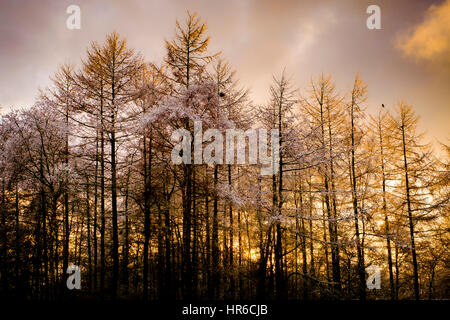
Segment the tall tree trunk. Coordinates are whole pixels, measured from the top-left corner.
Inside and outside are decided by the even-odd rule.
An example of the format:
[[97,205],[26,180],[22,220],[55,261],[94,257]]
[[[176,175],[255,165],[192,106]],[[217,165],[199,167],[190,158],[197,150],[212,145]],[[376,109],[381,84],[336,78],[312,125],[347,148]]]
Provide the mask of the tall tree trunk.
[[125,197],[124,201],[125,203],[125,238],[123,246],[123,275],[125,290],[124,294],[127,295],[129,294],[129,273],[128,269],[129,261],[129,209],[129,180],[131,173],[131,169],[129,169],[126,181],[125,192]]
[[94,202],[93,231],[93,243],[94,255],[93,260],[94,258],[93,275],[93,286],[94,290],[97,290],[98,266],[98,251],[97,232],[98,228],[97,223],[98,198],[98,158],[99,154],[98,149],[99,149],[98,142],[98,130],[97,128],[96,137],[96,150],[95,163],[95,167],[94,188],[95,186],[94,195]]
[[182,283],[183,285],[183,292],[184,298],[190,298],[192,294],[192,272],[191,249],[191,229],[192,193],[192,165],[187,164],[184,166],[183,207],[183,245],[182,262],[183,270],[184,274]]
[[[213,296],[213,285],[212,281],[211,262],[211,239],[210,228],[209,197],[209,193],[208,186],[209,185],[205,184],[205,222],[206,240],[205,238],[206,254],[205,268],[206,272],[207,290],[207,298],[212,300]],[[206,166],[205,172],[205,176],[208,177],[208,171]]]
[[315,275],[314,252],[313,231],[313,219],[312,215],[313,209],[313,205],[312,186],[311,175],[309,175],[308,191],[309,195],[309,230],[310,258],[310,274],[313,278]]
[[[63,257],[62,283],[63,293],[65,288],[68,275],[67,272],[69,257],[69,243],[70,239],[69,216],[69,207],[68,180],[66,177],[66,190],[64,193],[64,234]],[[68,167],[69,159],[69,146],[68,135],[66,132],[65,141],[65,163]],[[66,107],[65,114],[66,126],[68,126],[69,118],[68,101],[66,101]]]
[[[329,181],[333,181],[333,168],[330,167],[330,178],[328,171],[328,165],[325,164],[324,180],[325,194],[325,202],[327,211],[327,215],[329,231],[329,235],[331,247],[332,270],[334,287],[336,291],[340,292],[340,276],[339,255],[339,251],[337,241],[336,226],[336,210],[335,203],[333,200],[333,209],[330,201],[330,192],[333,192],[334,188],[332,183],[330,191]],[[325,123],[323,107],[324,100],[323,91],[320,100],[320,109],[321,131],[322,146],[324,153],[326,149],[325,136]],[[330,166],[333,166],[331,139],[329,143]],[[331,138],[330,116],[328,113],[328,120],[329,138]],[[334,196],[332,194],[331,197],[334,200]],[[334,214],[331,212],[334,208]]]
[[33,296],[35,299],[40,297],[41,274],[42,260],[42,225],[43,210],[42,195],[42,186],[39,194],[35,196],[40,199],[40,210],[36,214],[36,223],[34,232],[34,236],[36,240],[35,249],[35,253],[32,259],[33,261],[33,279],[34,289],[32,292]]
[[215,163],[214,170],[214,189],[213,212],[212,235],[212,261],[213,277],[214,299],[218,299],[219,297],[220,284],[219,271],[219,258],[218,235],[218,196],[217,192],[218,180],[218,167]]
[[6,203],[5,179],[2,179],[2,184],[1,207],[1,224],[0,228],[1,232],[1,249],[2,247],[1,256],[1,262],[0,260],[1,268],[2,291],[6,294],[8,290],[8,277],[7,254],[7,239],[6,216],[7,212]]
[[352,96],[351,113],[351,174],[352,196],[352,200],[354,216],[355,230],[357,249],[358,264],[359,286],[359,294],[360,300],[365,300],[366,298],[365,268],[364,261],[364,255],[363,250],[361,244],[359,228],[358,205],[355,164],[355,156],[354,117],[354,107],[355,103]]
[[195,168],[193,168],[192,191],[192,247],[191,260],[192,266],[191,270],[192,274],[192,298],[197,300],[198,290],[198,231],[198,211],[196,197],[197,197],[196,172]]
[[18,184],[16,181],[15,188],[15,278],[17,295],[20,297],[22,296],[22,281],[20,276],[21,260],[21,247],[20,224],[20,218],[19,195]]
[[163,299],[166,293],[165,286],[165,278],[164,274],[165,272],[164,249],[164,237],[163,233],[164,231],[163,224],[163,220],[162,209],[159,202],[157,203],[158,211],[158,217],[157,240],[158,251],[157,258],[157,281],[158,295],[159,299]]
[[118,221],[117,198],[117,180],[116,176],[117,172],[116,165],[116,147],[115,126],[115,122],[114,113],[113,111],[112,122],[112,128],[110,141],[111,149],[111,199],[112,221],[112,239],[113,245],[112,249],[113,267],[112,283],[111,287],[112,293],[112,297],[114,300],[117,296],[118,283],[119,275],[119,262],[118,245],[119,247],[118,238]]
[[171,238],[170,215],[170,210],[167,203],[165,203],[164,210],[164,223],[165,255],[165,278],[166,294],[167,298],[172,299],[173,297],[172,273],[171,258]]
[[149,274],[149,252],[150,230],[150,203],[151,181],[151,139],[149,140],[149,144],[147,148],[147,141],[148,137],[144,134],[143,141],[144,170],[144,239],[143,258],[144,262],[143,275],[143,296],[144,300],[148,300],[148,290],[149,284],[148,280]]
[[[327,215],[328,209],[326,213],[325,208],[325,204],[323,198],[322,201],[322,205],[323,221],[322,225],[323,229],[323,246],[325,254],[326,271],[327,281],[331,283],[330,273],[329,258],[328,243],[327,230],[327,226],[326,222],[329,218],[328,219],[329,215]],[[319,265],[319,269],[320,271],[320,267]]]
[[105,249],[105,229],[106,225],[105,208],[105,146],[104,125],[103,94],[103,81],[101,81],[100,118],[101,123],[100,140],[100,189],[101,213],[100,244],[100,284],[101,296],[103,299],[105,292],[105,276],[106,272]]
[[391,300],[395,300],[395,291],[393,271],[393,266],[391,248],[390,232],[388,216],[387,211],[386,188],[385,166],[384,159],[384,154],[382,133],[381,118],[379,121],[379,132],[380,152],[380,156],[382,176],[382,187],[383,201],[382,206],[384,215],[385,223],[385,232],[387,244],[388,264],[389,272],[390,290],[390,294]]
[[[337,221],[337,206],[336,202],[334,176],[335,174],[334,169],[333,150],[331,124],[331,117],[330,110],[331,109],[327,108],[328,127],[329,153],[330,171],[330,175],[329,180],[331,188],[330,187],[331,195],[331,208],[329,208],[330,216],[329,215],[330,237],[330,241],[332,244],[332,266],[334,287],[339,296],[341,290],[340,257],[338,240]],[[331,210],[332,208],[332,216],[331,214]]]
[[411,239],[411,249],[413,262],[414,282],[414,287],[415,299],[418,300],[420,299],[419,290],[418,271],[418,267],[416,253],[414,231],[414,225],[413,221],[411,204],[410,195],[410,191],[408,171],[408,166],[406,152],[406,146],[404,126],[403,119],[402,120],[402,126],[401,124],[403,147],[404,168],[405,176],[406,192],[407,202],[407,206],[409,222],[410,235]]
[[[243,248],[242,244],[241,227],[241,210],[239,207],[237,214],[237,218],[238,238],[238,264],[239,270],[238,268],[239,282],[239,298],[242,299],[243,287],[243,282],[241,269],[242,267],[242,258]],[[238,166],[237,172],[237,176],[238,192],[241,193],[240,186],[239,178],[240,176],[239,168]],[[249,250],[250,254],[251,250]]]
[[[229,230],[229,267],[230,265],[229,272],[230,272],[229,283],[230,298],[233,299],[235,298],[235,292],[234,271],[234,262],[233,260],[234,252],[233,248],[234,244],[233,240],[234,236],[233,231],[234,228],[233,223],[233,207],[231,199],[229,202],[229,225],[230,223]],[[231,165],[228,165],[228,184],[231,192],[232,184],[232,178]]]
[[[281,223],[283,200],[283,161],[283,154],[282,147],[284,136],[283,137],[282,125],[283,121],[282,114],[283,110],[282,109],[284,96],[283,95],[283,90],[282,88],[278,108],[278,121],[279,143],[278,175],[278,186],[275,185],[274,192],[278,193],[275,199],[278,218],[276,223],[275,258],[275,273],[277,297],[279,299],[284,299],[286,296],[286,287],[283,268],[283,255],[282,232]],[[274,184],[275,182],[275,172],[274,174]]]
[[[300,177],[299,197],[301,217],[300,221],[301,225],[299,226],[301,231],[302,238],[301,242],[302,258],[302,262],[303,284],[303,299],[306,300],[308,299],[309,285],[309,281],[306,276],[308,274],[307,261],[307,253],[306,234],[305,221],[304,214],[303,191],[302,181]],[[298,226],[298,221],[296,223]]]
[[92,291],[92,260],[91,241],[91,225],[90,204],[90,198],[89,177],[90,176],[86,175],[86,205],[87,227],[87,233],[88,265],[88,289]]
[[399,287],[400,289],[399,280],[399,260],[398,262],[399,249],[397,244],[395,244],[395,269],[396,273],[395,286],[395,300],[398,300],[399,296]]
[[[39,265],[43,262],[44,266],[44,281],[45,285],[44,289],[41,293],[43,298],[47,299],[49,295],[49,275],[48,270],[49,272],[48,261],[48,245],[47,222],[47,210],[46,199],[47,195],[43,185],[41,183],[41,204],[42,226],[42,239],[43,257],[43,261],[39,261]],[[44,177],[43,166],[42,160],[41,158],[40,177],[43,182]]]

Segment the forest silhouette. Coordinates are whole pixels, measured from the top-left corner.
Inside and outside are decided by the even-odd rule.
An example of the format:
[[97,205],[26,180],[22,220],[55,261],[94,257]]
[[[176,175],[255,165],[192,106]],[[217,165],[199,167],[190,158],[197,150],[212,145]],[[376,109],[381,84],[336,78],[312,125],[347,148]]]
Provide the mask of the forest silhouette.
[[[351,91],[342,94],[337,91],[331,75],[320,74],[311,78],[309,87],[298,90],[284,71],[272,78],[269,101],[261,106],[253,103],[249,90],[238,81],[238,74],[221,54],[208,51],[207,25],[197,15],[188,12],[182,23],[177,21],[174,39],[165,42],[166,55],[160,65],[150,62],[128,46],[126,39],[114,31],[102,43],[92,42],[78,66],[61,65],[52,78],[52,85],[40,93],[33,106],[3,113],[0,122],[0,295],[19,298],[53,300],[69,297],[152,300],[191,299],[215,300],[236,299],[312,300],[323,299],[362,300],[449,299],[449,268],[449,146],[442,144],[444,159],[438,158],[416,127],[419,119],[411,105],[402,101],[396,106],[379,106],[377,115],[366,113],[368,88],[359,75],[355,75]],[[194,121],[202,121],[203,129],[277,129],[279,133],[278,171],[272,175],[260,175],[261,164],[173,164],[170,151],[180,142],[170,139],[175,129],[184,129],[194,135]],[[81,289],[69,290],[67,268],[77,265],[81,273]],[[378,267],[381,275],[381,288],[369,290],[367,284],[372,266]],[[200,142],[205,148],[212,140]]]

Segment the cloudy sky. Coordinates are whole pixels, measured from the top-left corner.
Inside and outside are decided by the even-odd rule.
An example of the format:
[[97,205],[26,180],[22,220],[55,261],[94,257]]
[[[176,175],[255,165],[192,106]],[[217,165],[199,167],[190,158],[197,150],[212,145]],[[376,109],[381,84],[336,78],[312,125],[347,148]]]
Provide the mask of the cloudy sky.
[[[382,102],[389,109],[402,99],[414,106],[421,118],[421,129],[427,133],[427,140],[435,144],[437,140],[449,143],[450,94],[450,0],[257,0],[192,0],[186,1],[165,0],[91,1],[61,0],[46,1],[0,0],[0,104],[4,112],[12,107],[25,107],[32,104],[39,88],[49,86],[49,78],[60,64],[67,62],[75,64],[79,63],[91,41],[102,42],[106,34],[114,30],[127,37],[130,46],[143,53],[147,60],[159,62],[164,55],[164,39],[172,39],[175,29],[175,19],[183,20],[187,9],[198,14],[208,22],[208,33],[211,37],[211,52],[221,51],[237,71],[242,84],[250,88],[255,103],[266,102],[272,75],[278,75],[285,68],[300,92],[304,92],[309,80],[322,72],[332,74],[339,90],[343,92],[350,89],[355,73],[359,72],[369,87],[368,111],[376,112]],[[66,7],[76,3],[81,9],[81,30],[66,29]],[[366,27],[367,7],[373,3],[381,8],[381,30],[370,30]]]

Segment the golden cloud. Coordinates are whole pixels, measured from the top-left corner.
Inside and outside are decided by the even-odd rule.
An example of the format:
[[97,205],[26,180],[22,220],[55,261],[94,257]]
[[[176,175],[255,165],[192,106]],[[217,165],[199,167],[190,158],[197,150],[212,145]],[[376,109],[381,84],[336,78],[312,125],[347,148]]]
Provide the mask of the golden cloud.
[[397,47],[403,51],[408,56],[414,57],[418,60],[428,60],[434,62],[450,62],[450,0],[447,0],[440,5],[433,5],[429,7],[425,13],[425,17],[424,21],[410,29],[409,31],[401,35],[397,39]]

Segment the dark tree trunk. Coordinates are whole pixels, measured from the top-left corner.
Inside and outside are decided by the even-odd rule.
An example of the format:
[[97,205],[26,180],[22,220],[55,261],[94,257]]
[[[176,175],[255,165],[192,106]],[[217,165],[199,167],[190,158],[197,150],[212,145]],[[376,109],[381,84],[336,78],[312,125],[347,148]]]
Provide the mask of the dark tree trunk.
[[[233,233],[234,226],[233,225],[233,208],[231,200],[229,202],[229,225],[230,223],[229,232],[229,264],[230,268],[229,270],[230,274],[229,281],[230,282],[229,287],[229,291],[230,299],[234,299],[235,295],[235,291],[234,272],[234,265],[233,258],[234,254],[233,249],[234,244],[233,241],[234,234]],[[232,180],[231,165],[228,165],[228,184],[231,191],[232,184]]]
[[91,224],[90,203],[90,198],[89,177],[87,174],[86,179],[86,205],[87,227],[87,238],[88,260],[88,289],[92,291],[92,261],[91,240]]
[[385,220],[385,232],[387,244],[388,264],[389,272],[390,290],[390,294],[391,300],[395,300],[395,289],[393,271],[393,266],[391,248],[390,232],[388,216],[387,210],[386,191],[386,185],[385,168],[384,157],[383,142],[382,133],[381,120],[380,119],[379,128],[380,155],[382,178],[382,184],[383,202],[382,206]]
[[[62,284],[63,292],[66,292],[65,288],[68,275],[67,272],[69,257],[69,242],[70,238],[69,217],[69,207],[68,180],[66,177],[66,190],[64,193],[64,234],[63,257],[63,261],[62,280]],[[69,145],[68,136],[66,133],[65,142],[65,162],[67,166],[69,162]],[[66,121],[67,126],[69,122],[68,102],[66,102],[66,115],[65,113]]]
[[123,263],[122,261],[123,267],[123,275],[125,290],[124,294],[127,295],[129,294],[129,273],[128,269],[129,261],[129,214],[128,210],[129,204],[129,185],[130,171],[129,169],[126,182],[125,193],[125,240],[123,246]]
[[[100,244],[100,284],[101,296],[103,299],[105,292],[105,276],[106,272],[105,249],[105,230],[106,226],[105,207],[105,147],[104,126],[103,103],[103,99],[101,99],[100,112],[101,129],[100,134],[100,189],[101,213]],[[101,94],[103,97],[103,84],[101,84]]]
[[[111,138],[110,142],[111,146],[111,199],[112,221],[112,239],[113,244],[112,249],[113,267],[112,282],[111,287],[112,293],[112,297],[114,300],[117,296],[118,283],[119,275],[119,262],[118,245],[119,247],[118,238],[118,226],[117,195],[117,189],[116,166],[116,150],[115,152],[116,144],[115,132],[114,129],[111,133]],[[112,120],[114,128],[114,115]]]
[[213,212],[212,235],[212,257],[213,281],[214,295],[214,299],[218,299],[219,297],[220,284],[219,271],[219,258],[218,235],[218,197],[217,193],[218,177],[218,167],[216,164],[214,167],[214,189]]
[[414,229],[414,224],[412,214],[411,202],[410,197],[410,191],[408,171],[408,166],[406,152],[406,145],[405,136],[404,125],[402,122],[401,131],[402,129],[403,153],[404,163],[405,181],[406,187],[407,207],[408,213],[410,234],[411,240],[411,249],[413,262],[414,282],[414,287],[415,299],[418,300],[420,299],[419,291],[418,270],[418,265],[417,261],[415,244]]
[[172,299],[173,297],[172,272],[171,259],[171,236],[170,217],[170,213],[169,209],[165,203],[164,214],[164,223],[165,255],[165,276],[166,294],[167,298]]
[[359,294],[360,300],[365,300],[366,298],[365,268],[364,261],[364,253],[361,244],[359,228],[358,205],[355,164],[355,148],[354,125],[354,107],[355,103],[352,97],[351,114],[351,174],[352,196],[352,200],[355,224],[355,230],[357,249],[358,264],[359,286]]
[[5,181],[6,180],[2,179],[2,184],[1,207],[1,224],[0,228],[1,232],[1,262],[0,260],[1,269],[2,291],[6,296],[8,289],[8,277],[7,254],[7,238],[6,215],[7,213],[6,200]]
[[192,247],[191,260],[192,266],[191,270],[192,274],[192,298],[197,300],[198,290],[198,233],[198,211],[196,198],[197,194],[196,187],[197,189],[196,180],[196,171],[193,167],[192,191]]
[[[205,241],[206,251],[206,255],[205,268],[206,272],[207,290],[207,295],[208,299],[213,299],[213,285],[211,275],[211,246],[210,221],[209,204],[208,187],[206,184],[205,201],[205,225],[206,237]],[[206,177],[207,175],[207,168],[206,170]]]
[[97,281],[98,277],[98,251],[97,232],[98,228],[97,224],[98,192],[98,154],[99,156],[98,147],[98,131],[97,129],[96,138],[96,147],[95,166],[94,189],[95,187],[94,194],[94,205],[93,228],[93,243],[94,255],[93,260],[94,258],[93,275],[93,286],[94,290],[97,290],[98,285]]
[[144,264],[143,273],[143,296],[144,300],[148,300],[148,291],[149,283],[148,279],[149,275],[149,252],[150,230],[151,221],[150,218],[150,203],[151,181],[151,138],[147,148],[147,138],[145,135],[143,138],[143,145],[144,167],[144,237],[143,260]]
[[18,184],[16,181],[15,188],[15,277],[17,294],[20,298],[22,295],[22,281],[20,276],[21,262],[21,246],[20,223],[20,216],[19,197]]

